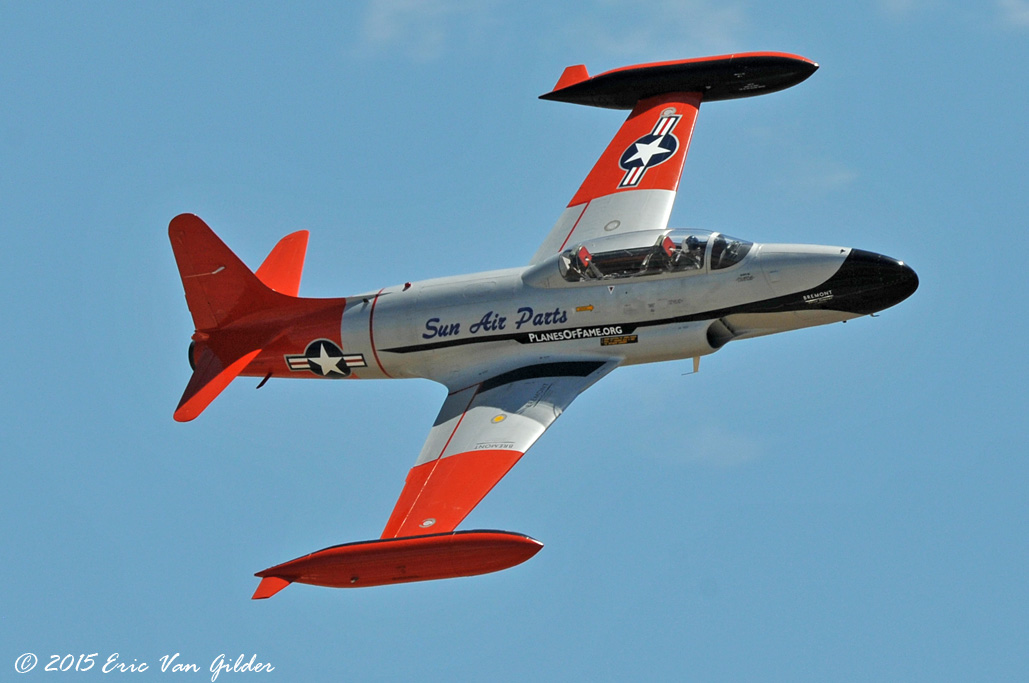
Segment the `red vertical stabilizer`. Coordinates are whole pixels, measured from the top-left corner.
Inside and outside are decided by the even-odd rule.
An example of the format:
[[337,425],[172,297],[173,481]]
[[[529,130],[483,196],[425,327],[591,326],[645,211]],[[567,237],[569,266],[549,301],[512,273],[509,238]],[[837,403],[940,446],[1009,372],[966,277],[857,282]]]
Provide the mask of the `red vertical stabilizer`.
[[[308,238],[308,231],[298,231],[280,240],[255,275],[198,216],[182,213],[169,224],[169,235],[195,328],[191,357],[194,372],[174,413],[175,421],[188,421],[196,418],[233,379],[251,367],[260,367],[269,377],[275,364],[260,359],[261,353],[282,337],[302,349],[312,334],[323,334],[339,343],[339,324],[346,299],[313,299],[297,298]],[[289,338],[298,325],[302,326],[304,339],[296,340]],[[312,314],[322,314],[321,318],[313,319]]]

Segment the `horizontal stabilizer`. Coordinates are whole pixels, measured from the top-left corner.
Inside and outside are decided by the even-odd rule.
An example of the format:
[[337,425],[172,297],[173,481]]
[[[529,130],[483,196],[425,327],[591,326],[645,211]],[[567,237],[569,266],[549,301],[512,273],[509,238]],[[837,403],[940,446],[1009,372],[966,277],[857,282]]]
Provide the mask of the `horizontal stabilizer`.
[[306,253],[309,235],[309,231],[301,230],[290,234],[282,238],[273,249],[256,272],[257,278],[267,286],[276,292],[294,297],[298,296],[299,289]]
[[327,548],[256,573],[262,580],[252,599],[268,598],[292,582],[329,587],[347,588],[372,586],[478,575],[503,570],[528,560],[542,548],[542,543],[524,535],[512,532],[475,530],[351,543]]
[[169,236],[184,288],[188,306],[197,330],[212,330],[226,325],[256,311],[274,307],[282,298],[264,284],[220,239],[199,217],[191,214],[183,214],[174,218],[169,225]]
[[590,78],[585,67],[580,65],[566,69],[553,91],[540,96],[544,99],[612,109],[633,109],[639,100],[670,93],[699,93],[705,102],[745,97],[778,91],[802,82],[819,67],[816,63],[794,54],[770,53],[744,53],[695,59],[637,65],[612,70]]
[[173,415],[175,421],[184,422],[193,420],[243,371],[250,362],[260,354],[261,349],[250,351],[228,363],[223,363],[211,349],[205,346],[196,360],[196,368]]

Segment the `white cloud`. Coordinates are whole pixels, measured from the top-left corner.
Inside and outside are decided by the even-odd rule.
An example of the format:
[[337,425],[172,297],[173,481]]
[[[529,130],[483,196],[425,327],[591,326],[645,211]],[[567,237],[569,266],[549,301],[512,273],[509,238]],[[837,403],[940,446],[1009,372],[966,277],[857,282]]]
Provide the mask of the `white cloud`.
[[365,9],[354,48],[361,54],[397,54],[422,62],[436,60],[456,49],[466,48],[470,44],[491,44],[492,40],[503,39],[522,22],[530,22],[529,29],[538,41],[574,46],[613,56],[645,55],[657,59],[662,55],[699,54],[734,51],[744,47],[749,25],[743,3],[732,0],[587,0],[572,9],[563,6],[536,13],[511,0],[370,0]]
[[572,41],[588,43],[597,51],[615,55],[645,54],[656,55],[663,53],[681,55],[686,47],[689,54],[732,51],[741,48],[748,26],[748,20],[742,4],[735,2],[714,2],[707,0],[599,0],[590,7],[583,7],[575,24],[564,29]]
[[1002,22],[1007,26],[1017,28],[1029,28],[1029,0],[997,0],[997,5],[1000,12]]
[[402,53],[417,61],[431,61],[444,55],[452,42],[482,31],[484,24],[488,24],[494,3],[487,0],[370,0],[361,28],[359,47],[361,51],[377,53],[388,52]]

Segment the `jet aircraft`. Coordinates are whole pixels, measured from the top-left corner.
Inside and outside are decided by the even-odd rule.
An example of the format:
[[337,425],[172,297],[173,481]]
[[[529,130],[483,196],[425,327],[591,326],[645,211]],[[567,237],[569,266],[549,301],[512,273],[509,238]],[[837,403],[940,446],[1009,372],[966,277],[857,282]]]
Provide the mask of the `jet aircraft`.
[[177,421],[194,420],[235,377],[331,379],[427,378],[445,385],[449,392],[379,539],[330,547],[261,571],[255,599],[270,597],[293,582],[333,587],[357,587],[481,574],[514,566],[535,554],[543,545],[526,535],[502,531],[455,531],[458,525],[580,393],[617,368],[634,364],[692,358],[694,363],[734,341],[852,319],[891,307],[914,293],[919,281],[909,265],[881,254],[846,247],[756,243],[721,233],[667,227],[700,104],[772,93],[802,82],[818,68],[813,61],[785,53],[749,53],[628,66],[591,77],[583,65],[568,67],[546,99],[631,112],[526,266],[401,284],[342,298],[304,298],[297,296],[309,234],[305,230],[284,237],[254,273],[198,217],[184,213],[170,221],[169,234],[195,328],[188,355],[194,372],[173,415]]

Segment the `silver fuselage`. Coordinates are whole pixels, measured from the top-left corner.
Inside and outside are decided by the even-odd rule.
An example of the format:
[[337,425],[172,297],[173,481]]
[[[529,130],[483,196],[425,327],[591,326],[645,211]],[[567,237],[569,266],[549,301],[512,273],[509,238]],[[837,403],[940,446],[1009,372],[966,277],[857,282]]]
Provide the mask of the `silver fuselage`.
[[694,271],[627,280],[614,279],[571,283],[562,280],[549,262],[533,266],[421,281],[386,288],[378,292],[347,298],[341,335],[345,352],[363,354],[369,362],[353,378],[428,378],[455,388],[507,369],[568,358],[618,358],[624,365],[697,357],[713,353],[729,341],[853,319],[865,313],[832,306],[844,292],[832,292],[830,286],[852,249],[826,246],[766,244],[756,245],[740,262],[719,271],[705,267]]

